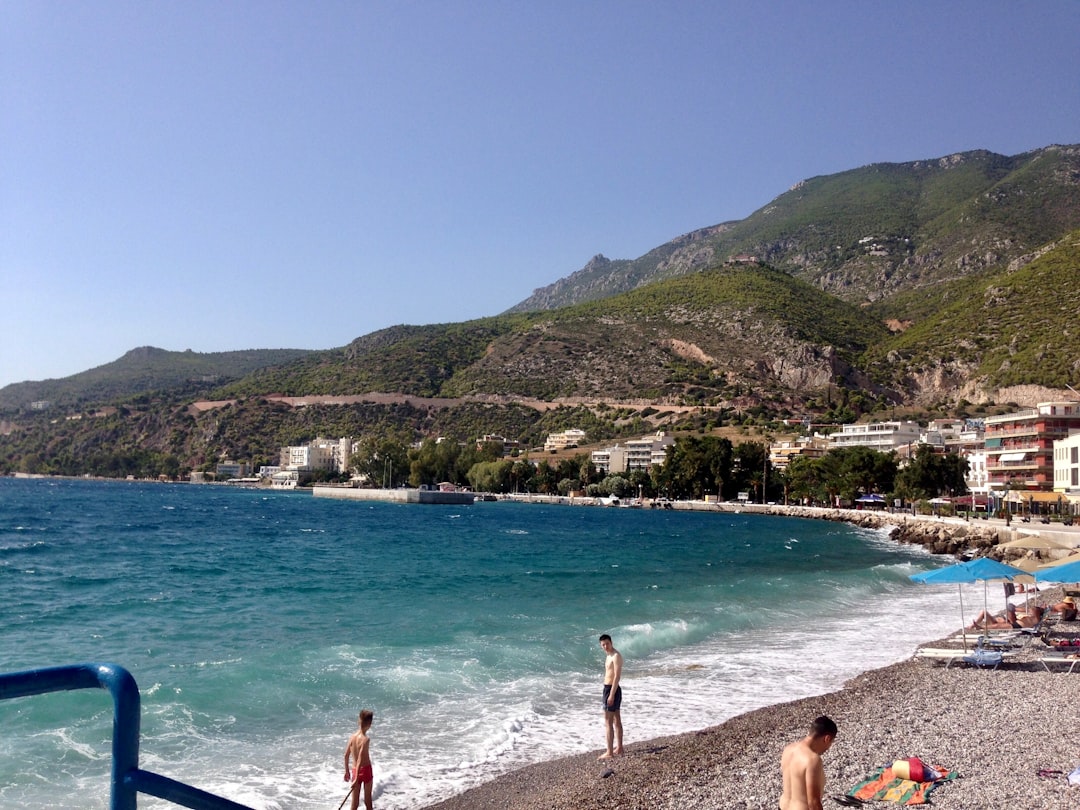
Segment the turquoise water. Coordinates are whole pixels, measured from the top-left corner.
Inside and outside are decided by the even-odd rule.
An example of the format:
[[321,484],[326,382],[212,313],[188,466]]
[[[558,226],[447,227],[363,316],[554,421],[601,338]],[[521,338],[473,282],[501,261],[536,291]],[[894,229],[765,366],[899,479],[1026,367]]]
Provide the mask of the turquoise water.
[[[142,766],[261,809],[333,806],[343,798],[342,749],[361,707],[376,711],[372,734],[378,808],[418,808],[517,766],[602,746],[598,633],[609,632],[626,659],[623,714],[627,742],[709,726],[752,708],[834,689],[857,672],[908,656],[917,641],[938,637],[958,624],[955,590],[913,586],[907,575],[935,564],[924,552],[842,524],[747,515],[494,503],[451,507],[344,502],[295,493],[144,483],[0,479],[0,672],[89,661],[112,661],[130,669],[142,690]],[[106,807],[112,708],[107,692],[92,690],[0,702],[0,807]],[[144,798],[139,807],[172,806]]]

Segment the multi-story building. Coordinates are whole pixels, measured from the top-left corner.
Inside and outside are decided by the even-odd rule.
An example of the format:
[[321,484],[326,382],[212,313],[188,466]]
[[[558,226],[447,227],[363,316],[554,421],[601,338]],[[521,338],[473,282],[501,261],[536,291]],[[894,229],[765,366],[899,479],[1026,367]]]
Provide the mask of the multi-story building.
[[653,436],[634,440],[627,440],[626,445],[626,470],[630,472],[637,470],[649,470],[652,466],[663,464],[666,459],[666,452],[668,447],[674,445],[674,438],[666,435],[661,430]]
[[988,491],[986,456],[984,444],[984,422],[980,419],[967,419],[965,420],[935,420],[930,422],[928,432],[936,430],[943,439],[945,451],[956,454],[968,461],[968,470],[965,479],[968,489],[973,495],[985,495]]
[[553,433],[548,435],[544,447],[545,451],[561,450],[576,447],[585,441],[586,435],[585,431],[580,429],[569,429],[558,433]]
[[491,434],[486,434],[477,439],[476,445],[479,450],[486,444],[495,444],[502,445],[503,449],[503,456],[511,455],[516,451],[520,449],[520,442],[517,440],[511,440],[499,435]]
[[1080,497],[1080,431],[1070,434],[1067,438],[1055,441],[1053,446],[1054,480],[1054,492],[1074,494]]
[[993,490],[1020,489],[1047,491],[1054,489],[1054,442],[1068,438],[1071,431],[1080,430],[1080,401],[1040,403],[1034,408],[1007,414],[986,417],[984,442],[989,486]]
[[221,479],[230,478],[242,478],[248,475],[249,469],[247,462],[239,462],[229,459],[224,459],[216,465],[215,471],[217,478]]
[[883,452],[892,451],[918,444],[923,433],[922,428],[914,421],[889,421],[887,422],[848,424],[843,425],[840,433],[835,433],[830,436],[830,449],[837,449],[860,446],[867,447]]
[[352,439],[345,438],[330,440],[319,437],[308,444],[281,448],[280,465],[281,469],[303,472],[312,472],[322,470],[340,473],[348,471],[352,448]]
[[828,437],[817,434],[811,436],[798,436],[794,441],[786,440],[770,445],[769,450],[769,463],[775,470],[786,470],[794,457],[820,458],[828,452],[830,445]]
[[615,472],[626,472],[626,449],[618,444],[614,446],[594,451],[590,455],[592,464],[596,467],[597,471],[605,475]]
[[663,464],[666,459],[666,449],[674,444],[674,438],[666,435],[661,431],[652,436],[627,441],[624,446],[617,445],[591,452],[591,461],[597,469],[605,473],[617,473],[632,472],[636,470],[649,470],[652,466]]

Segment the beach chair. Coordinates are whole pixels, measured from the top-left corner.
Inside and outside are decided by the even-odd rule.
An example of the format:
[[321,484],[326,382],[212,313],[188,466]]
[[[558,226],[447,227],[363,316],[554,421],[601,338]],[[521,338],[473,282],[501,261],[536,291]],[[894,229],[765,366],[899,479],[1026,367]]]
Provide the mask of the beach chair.
[[1047,656],[1039,658],[1038,660],[1047,672],[1052,672],[1051,665],[1069,665],[1065,673],[1072,673],[1080,662],[1080,657],[1072,658],[1068,657],[1064,654],[1053,656]]
[[945,663],[945,669],[947,669],[955,662],[965,657],[969,652],[962,649],[938,648],[919,648],[915,654],[917,658],[933,661],[941,661]]
[[1003,651],[998,649],[988,649],[978,644],[970,654],[964,656],[961,660],[965,663],[981,668],[990,667],[995,671],[1004,661],[1005,655]]
[[1051,613],[1050,609],[1044,609],[1037,624],[1031,627],[1022,627],[1006,631],[1000,634],[985,634],[979,637],[978,645],[985,648],[1000,649],[1018,646],[1025,646],[1034,639],[1042,637],[1049,632],[1049,624],[1051,620]]

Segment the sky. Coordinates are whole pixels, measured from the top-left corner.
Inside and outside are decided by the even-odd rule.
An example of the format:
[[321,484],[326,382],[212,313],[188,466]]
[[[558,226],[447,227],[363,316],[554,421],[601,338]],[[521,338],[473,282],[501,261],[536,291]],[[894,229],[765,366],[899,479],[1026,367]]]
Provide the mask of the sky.
[[457,322],[499,314],[541,288],[582,268],[593,255],[631,259],[693,229],[746,217],[801,180],[877,162],[906,162],[982,148],[1010,156],[1052,144],[1080,144],[1080,4],[1074,0],[948,2],[688,2],[559,0],[219,2],[0,0],[0,384],[64,377],[113,361],[137,346],[209,352],[262,348],[329,349],[390,325]]

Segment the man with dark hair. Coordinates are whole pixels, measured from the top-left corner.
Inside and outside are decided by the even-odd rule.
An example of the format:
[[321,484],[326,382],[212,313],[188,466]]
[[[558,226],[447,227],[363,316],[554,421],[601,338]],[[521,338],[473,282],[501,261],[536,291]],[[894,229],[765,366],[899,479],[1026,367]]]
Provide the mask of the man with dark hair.
[[623,732],[621,720],[621,703],[622,695],[620,683],[623,663],[622,655],[614,648],[610,635],[602,634],[599,638],[599,643],[606,657],[605,666],[603,698],[606,740],[606,751],[598,759],[610,759],[623,753]]
[[829,718],[823,715],[813,721],[808,734],[804,739],[786,746],[783,752],[781,762],[783,781],[783,791],[779,804],[780,810],[822,810],[825,779],[822,756],[831,746],[837,734],[837,725]]

